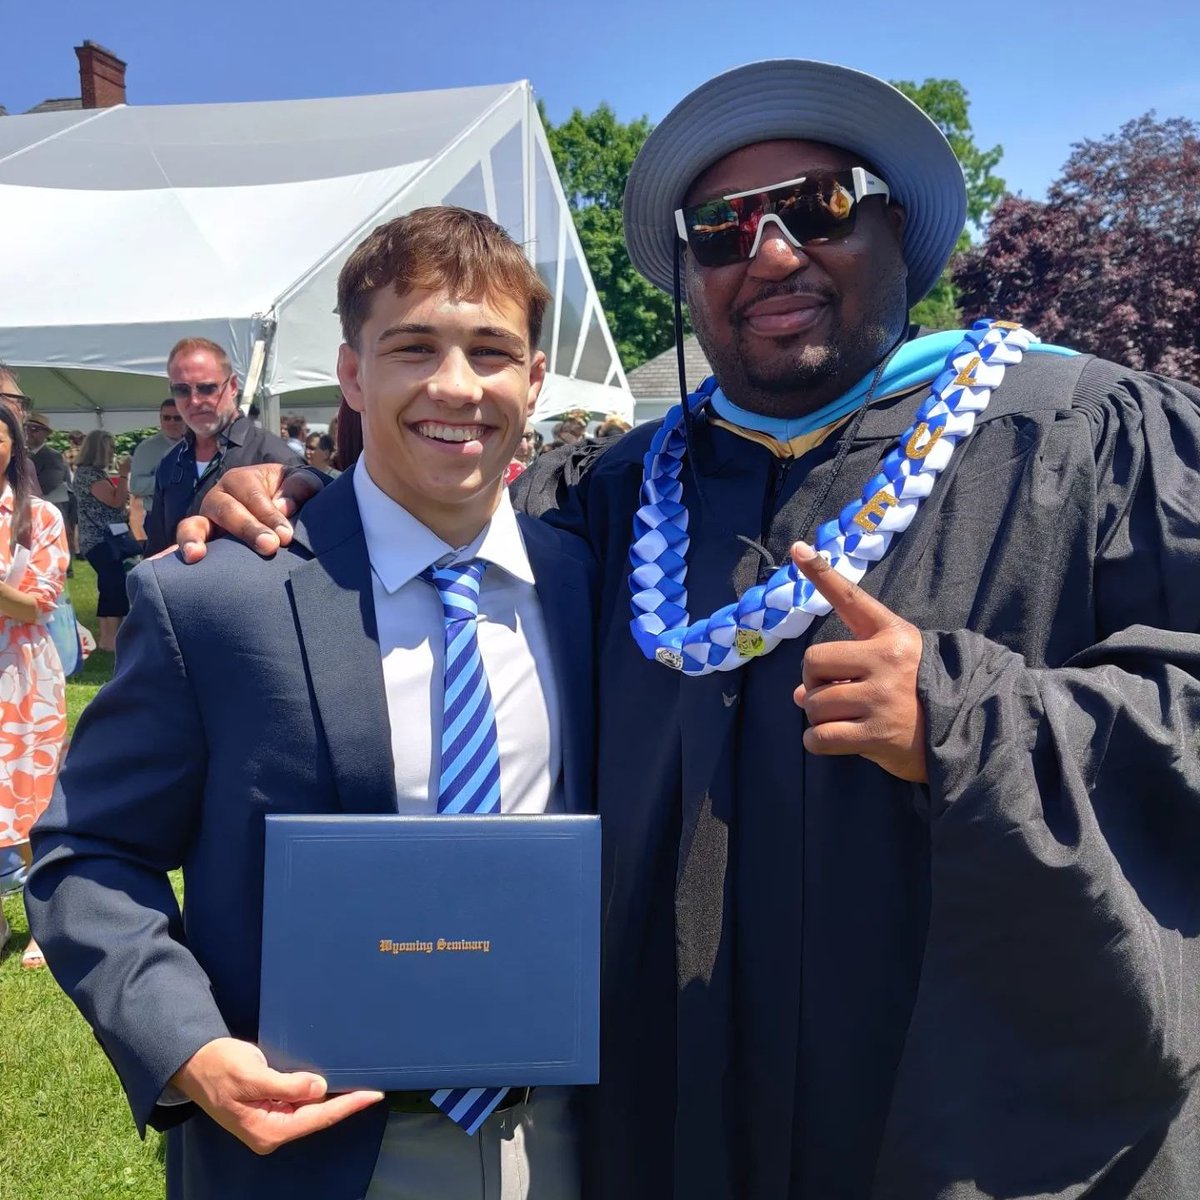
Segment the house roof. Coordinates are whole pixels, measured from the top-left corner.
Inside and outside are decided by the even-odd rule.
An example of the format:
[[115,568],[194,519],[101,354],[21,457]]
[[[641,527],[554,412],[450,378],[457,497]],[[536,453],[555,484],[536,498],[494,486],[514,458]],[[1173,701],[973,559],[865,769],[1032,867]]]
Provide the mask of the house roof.
[[28,114],[34,114],[78,110],[82,109],[82,99],[78,97],[70,98],[47,99],[28,110]]
[[[673,344],[670,348],[627,373],[627,379],[635,399],[641,400],[679,397],[679,385],[676,348]],[[695,335],[688,335],[684,341],[684,352],[687,386],[693,388],[712,372]]]

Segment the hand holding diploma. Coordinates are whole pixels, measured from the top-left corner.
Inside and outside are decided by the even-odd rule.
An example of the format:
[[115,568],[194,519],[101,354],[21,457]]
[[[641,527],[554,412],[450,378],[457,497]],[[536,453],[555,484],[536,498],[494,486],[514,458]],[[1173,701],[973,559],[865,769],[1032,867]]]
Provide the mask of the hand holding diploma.
[[849,629],[855,640],[811,645],[805,653],[802,682],[793,695],[796,703],[804,710],[810,724],[802,739],[809,753],[827,755],[860,754],[897,777],[914,782],[927,782],[924,711],[917,695],[917,675],[923,649],[921,631],[834,570],[828,562],[804,542],[796,542],[791,549],[796,567],[810,580]]
[[288,1142],[329,1127],[383,1099],[383,1092],[363,1090],[328,1096],[324,1079],[315,1073],[302,1071],[284,1073],[271,1069],[258,1045],[232,1038],[217,1038],[201,1047],[171,1079],[171,1084],[205,1111],[211,1118],[258,1154],[266,1155]]

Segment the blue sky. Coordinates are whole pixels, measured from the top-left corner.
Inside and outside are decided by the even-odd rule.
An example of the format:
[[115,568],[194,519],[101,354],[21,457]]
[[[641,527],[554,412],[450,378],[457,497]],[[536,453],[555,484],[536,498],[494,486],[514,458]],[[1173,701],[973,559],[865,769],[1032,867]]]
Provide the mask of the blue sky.
[[0,5],[0,104],[17,113],[48,97],[78,95],[77,63],[71,48],[85,37],[100,42],[128,61],[129,101],[142,104],[291,98],[451,87],[529,78],[555,121],[605,100],[625,119],[645,114],[657,120],[692,86],[723,69],[758,58],[800,56],[839,62],[891,78],[958,77],[968,89],[977,144],[1005,147],[1000,171],[1012,189],[1040,197],[1079,138],[1102,136],[1149,109],[1200,121],[1200,1],[1166,0],[1138,5],[1040,0],[1037,4],[886,3],[881,0],[793,0],[785,4],[736,5],[727,0],[590,0],[585,4],[544,0],[342,0],[338,3],[268,0],[107,0],[42,0]]

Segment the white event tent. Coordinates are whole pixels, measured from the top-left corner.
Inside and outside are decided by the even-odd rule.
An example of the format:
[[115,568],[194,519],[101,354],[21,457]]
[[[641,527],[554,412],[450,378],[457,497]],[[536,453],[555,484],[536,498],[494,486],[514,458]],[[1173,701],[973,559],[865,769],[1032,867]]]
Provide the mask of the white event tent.
[[256,394],[271,429],[280,410],[328,409],[336,400],[334,368],[340,335],[334,307],[336,274],[352,249],[375,225],[421,206],[449,202],[489,213],[523,245],[554,295],[542,338],[551,371],[534,418],[541,420],[570,409],[632,417],[633,401],[569,213],[528,82],[427,92],[312,100],[175,106],[121,106],[0,118],[0,359],[19,367],[23,388],[59,427],[101,425],[115,431],[147,425],[165,394],[165,354],[183,335],[207,336],[228,347],[248,399]]

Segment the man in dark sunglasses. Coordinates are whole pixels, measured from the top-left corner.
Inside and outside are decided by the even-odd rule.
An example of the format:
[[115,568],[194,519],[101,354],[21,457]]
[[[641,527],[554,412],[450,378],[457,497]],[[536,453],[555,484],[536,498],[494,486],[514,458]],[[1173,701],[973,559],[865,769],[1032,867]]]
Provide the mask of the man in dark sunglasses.
[[225,348],[206,338],[185,338],[172,349],[167,364],[169,399],[159,407],[163,438],[169,438],[176,429],[176,444],[165,452],[155,469],[153,490],[145,522],[147,555],[157,553],[174,543],[177,523],[196,510],[203,497],[229,467],[268,462],[301,466],[302,460],[278,437],[253,424],[238,408],[238,379]]
[[[677,300],[685,300],[712,373],[666,420],[637,427],[599,455],[544,455],[515,485],[514,498],[558,499],[558,521],[588,537],[605,573],[598,622],[598,794],[606,853],[602,1065],[590,1118],[590,1195],[608,1200],[991,1200],[1172,1200],[1200,1195],[1200,869],[1200,552],[1200,390],[1035,341],[1005,320],[943,334],[910,329],[907,312],[937,281],[966,219],[963,174],[940,130],[884,81],[832,64],[780,59],[739,68],[701,85],[658,124],[636,160],[624,195],[625,241],[637,270]],[[230,484],[214,513],[262,550],[291,531],[265,497],[280,485],[262,470]]]

